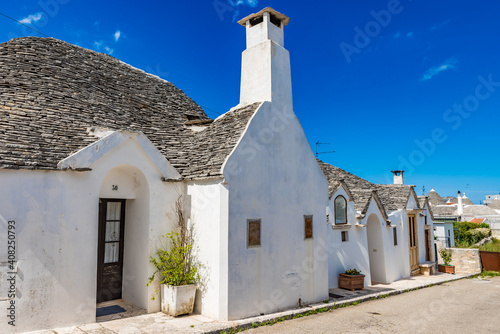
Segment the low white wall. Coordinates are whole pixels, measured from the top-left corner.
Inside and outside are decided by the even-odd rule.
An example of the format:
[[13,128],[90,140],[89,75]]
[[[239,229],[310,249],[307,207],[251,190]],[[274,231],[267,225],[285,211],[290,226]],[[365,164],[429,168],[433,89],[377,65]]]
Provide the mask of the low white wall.
[[200,271],[201,283],[197,292],[195,307],[197,312],[214,319],[227,319],[227,296],[228,282],[227,271],[228,255],[227,242],[228,234],[227,230],[228,200],[227,190],[220,180],[211,181],[189,182],[187,189],[190,205],[190,219],[195,228],[196,244],[198,259],[203,266]]

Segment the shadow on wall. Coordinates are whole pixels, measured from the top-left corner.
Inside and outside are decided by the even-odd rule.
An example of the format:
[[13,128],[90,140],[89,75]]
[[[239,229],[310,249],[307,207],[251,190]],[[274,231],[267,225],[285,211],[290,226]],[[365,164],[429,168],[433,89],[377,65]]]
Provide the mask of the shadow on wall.
[[386,272],[386,267],[384,249],[381,223],[376,214],[372,213],[369,217],[367,221],[367,233],[368,247],[370,267],[371,278],[372,282],[387,283]]

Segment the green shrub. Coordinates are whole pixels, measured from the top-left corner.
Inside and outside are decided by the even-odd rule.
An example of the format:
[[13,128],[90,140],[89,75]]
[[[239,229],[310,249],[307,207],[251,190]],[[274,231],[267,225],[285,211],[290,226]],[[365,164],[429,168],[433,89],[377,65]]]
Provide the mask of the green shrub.
[[452,253],[451,249],[443,248],[442,247],[439,251],[439,253],[441,256],[445,265],[447,266],[451,263],[452,257]]
[[361,275],[361,271],[359,271],[356,269],[347,269],[346,271],[345,269],[345,274],[350,275]]
[[474,244],[480,241],[484,238],[489,236],[490,232],[489,225],[484,223],[478,224],[470,222],[454,222],[454,228],[458,230],[458,234],[455,234],[455,244],[464,247],[469,247]]
[[491,242],[486,243],[479,247],[480,252],[481,251],[500,252],[500,242],[498,239],[494,238],[493,237],[493,241]]
[[150,257],[150,262],[154,265],[156,270],[149,279],[148,285],[152,282],[158,273],[162,279],[159,283],[174,286],[188,285],[196,283],[199,279],[198,269],[200,265],[197,259],[193,248],[194,238],[194,230],[192,226],[188,227],[183,212],[184,203],[181,195],[175,203],[175,209],[177,217],[177,231],[169,233],[162,237],[166,239],[167,247],[157,249],[156,254],[157,258],[153,256]]
[[481,276],[483,278],[489,278],[497,276],[500,276],[500,272],[492,271],[486,271],[482,270],[484,271],[478,276]]

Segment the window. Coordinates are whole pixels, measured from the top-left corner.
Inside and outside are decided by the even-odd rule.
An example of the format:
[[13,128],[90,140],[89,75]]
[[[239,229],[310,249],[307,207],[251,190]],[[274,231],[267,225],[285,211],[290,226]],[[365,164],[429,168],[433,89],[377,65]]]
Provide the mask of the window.
[[335,224],[347,224],[347,203],[346,199],[342,196],[337,196],[334,202],[335,212]]
[[261,245],[261,221],[260,219],[258,220],[248,220],[248,247],[257,247]]
[[348,231],[342,231],[341,234],[341,238],[342,242],[347,242],[349,240],[348,235]]
[[450,232],[450,230],[448,230],[448,236],[451,237]]
[[426,226],[427,224],[427,216],[426,214],[424,218],[425,224]]
[[394,226],[393,230],[394,246],[397,246],[398,245],[397,238],[397,228],[395,227]]
[[313,237],[313,216],[304,216],[305,237],[305,239],[312,239]]

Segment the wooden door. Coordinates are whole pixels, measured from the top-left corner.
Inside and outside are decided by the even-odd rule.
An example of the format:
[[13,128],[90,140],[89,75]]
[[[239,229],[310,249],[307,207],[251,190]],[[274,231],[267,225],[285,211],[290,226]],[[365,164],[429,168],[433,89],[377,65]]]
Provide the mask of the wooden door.
[[125,200],[115,199],[100,199],[99,208],[98,254],[97,281],[97,303],[118,299],[122,298],[122,284],[123,262],[125,215]]
[[426,261],[431,261],[431,246],[430,231],[431,230],[427,229],[425,231],[425,249],[426,253],[425,257]]
[[416,221],[414,215],[410,215],[408,218],[409,242],[410,264],[410,270],[412,274],[418,271],[419,269],[418,245],[418,241],[417,226]]

